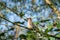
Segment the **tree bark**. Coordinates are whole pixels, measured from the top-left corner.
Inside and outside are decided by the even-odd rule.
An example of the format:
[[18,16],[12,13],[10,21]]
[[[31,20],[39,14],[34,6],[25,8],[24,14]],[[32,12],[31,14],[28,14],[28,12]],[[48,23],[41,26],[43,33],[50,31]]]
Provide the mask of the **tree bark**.
[[17,40],[19,36],[20,27],[16,25],[14,26],[15,30],[15,33],[14,40]]

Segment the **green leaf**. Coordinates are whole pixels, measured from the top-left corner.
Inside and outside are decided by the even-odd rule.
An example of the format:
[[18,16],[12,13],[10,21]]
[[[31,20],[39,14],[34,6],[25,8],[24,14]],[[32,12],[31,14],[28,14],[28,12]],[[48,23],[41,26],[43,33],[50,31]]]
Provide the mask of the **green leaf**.
[[55,38],[51,37],[50,36],[50,40],[55,40]]
[[51,30],[53,25],[53,24],[49,22],[47,26],[48,26],[48,30]]
[[45,31],[46,34],[52,30],[53,28],[48,29],[48,27]]
[[32,30],[31,30],[27,32],[27,40],[36,40],[36,35],[34,31]]
[[52,30],[53,28],[52,27],[53,25],[49,22],[47,26],[48,27],[45,31],[46,34]]
[[60,30],[60,23],[57,23],[57,28],[59,28]]
[[35,25],[38,25],[40,23],[38,22],[34,22]]
[[57,34],[56,37],[60,37],[60,34]]

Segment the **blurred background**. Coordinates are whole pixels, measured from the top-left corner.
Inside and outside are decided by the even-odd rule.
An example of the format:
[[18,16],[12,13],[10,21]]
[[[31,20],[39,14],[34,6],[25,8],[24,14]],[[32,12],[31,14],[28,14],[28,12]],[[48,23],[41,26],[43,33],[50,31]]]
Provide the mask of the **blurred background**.
[[[51,2],[51,4],[49,4],[46,2],[46,0],[0,0],[0,40],[13,40],[16,34],[15,34],[16,32],[15,31],[16,31],[16,28],[15,28],[16,26],[15,25],[18,25],[19,27],[18,28],[20,28],[18,33],[19,36],[17,40],[21,40],[21,37],[20,36],[21,34],[25,34],[23,35],[25,37],[25,35],[27,35],[27,31],[28,31],[28,29],[26,29],[28,27],[28,21],[27,21],[27,18],[31,18],[34,25],[37,26],[38,28],[44,32],[46,29],[51,30],[51,28],[53,28],[53,30],[50,32],[47,33],[51,35],[54,35],[54,36],[58,33],[57,37],[58,36],[58,38],[60,38],[59,34],[60,35],[60,17],[58,18],[59,15],[60,15],[59,13],[60,13],[60,0],[47,0],[47,1],[50,1]],[[50,39],[50,40],[53,40],[54,39],[54,40],[59,40],[59,39],[56,39],[51,37],[50,38],[49,37],[45,38],[45,36],[41,36],[41,38],[45,38],[44,40],[49,40]],[[38,39],[33,39],[33,38],[31,39],[31,37],[30,37],[30,40],[43,40],[43,39],[40,39],[36,37]],[[59,29],[59,32],[58,31],[54,31],[55,29]],[[57,14],[56,11],[59,11]],[[27,40],[29,40],[29,38],[27,37],[28,38]],[[54,23],[56,23],[55,25]],[[54,8],[56,8],[54,9]],[[57,9],[55,10],[55,9]],[[34,34],[32,33],[34,35]],[[52,7],[53,6],[53,7]],[[19,25],[18,24],[19,24]],[[29,34],[29,33],[28,33]],[[44,34],[43,35],[44,35]],[[49,39],[48,39],[49,38]]]

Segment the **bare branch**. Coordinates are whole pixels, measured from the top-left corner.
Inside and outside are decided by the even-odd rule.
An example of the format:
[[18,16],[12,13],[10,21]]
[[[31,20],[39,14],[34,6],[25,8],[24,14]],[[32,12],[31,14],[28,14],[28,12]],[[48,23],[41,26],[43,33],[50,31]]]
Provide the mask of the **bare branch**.
[[28,29],[28,28],[24,26],[18,25],[10,21],[5,18],[0,16],[0,18],[1,18],[13,24],[14,25],[16,25],[26,29]]
[[45,0],[46,4],[50,5],[49,6],[53,11],[54,12],[59,16],[56,18],[60,19],[60,11],[58,11],[58,10],[55,6],[51,1],[52,0]]
[[[13,10],[5,5],[5,3],[0,2],[0,3],[3,7],[8,9],[18,16],[20,17],[18,13],[14,10]],[[24,18],[24,20],[25,20],[25,19]]]

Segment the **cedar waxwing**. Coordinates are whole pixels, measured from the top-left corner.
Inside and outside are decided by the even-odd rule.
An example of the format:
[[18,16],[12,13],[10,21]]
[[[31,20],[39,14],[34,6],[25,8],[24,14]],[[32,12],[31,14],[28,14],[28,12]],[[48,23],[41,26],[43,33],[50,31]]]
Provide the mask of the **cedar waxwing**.
[[31,18],[27,18],[28,22],[28,28],[30,29],[34,29],[34,30],[38,31],[38,29],[33,23]]
[[28,28],[30,29],[34,28],[33,27],[32,19],[31,18],[27,18],[28,22]]

